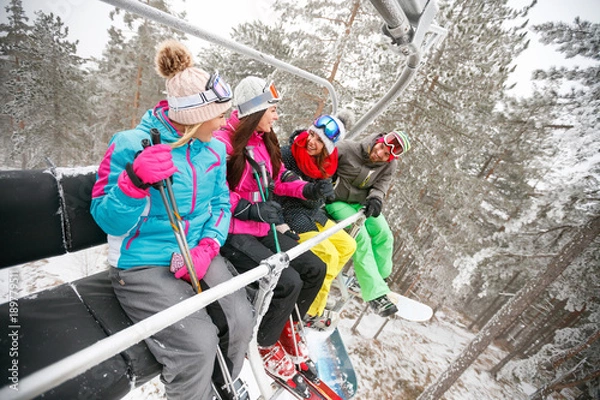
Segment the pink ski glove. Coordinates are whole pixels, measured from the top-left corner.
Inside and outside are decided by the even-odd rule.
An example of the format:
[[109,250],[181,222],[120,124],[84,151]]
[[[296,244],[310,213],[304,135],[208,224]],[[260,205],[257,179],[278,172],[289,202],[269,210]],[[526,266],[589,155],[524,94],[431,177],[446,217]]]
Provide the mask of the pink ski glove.
[[127,171],[119,176],[118,185],[124,193],[131,197],[138,198],[142,198],[148,195],[148,187],[169,177],[175,173],[177,169],[173,163],[171,151],[171,146],[164,144],[158,144],[145,148],[135,159],[132,166],[128,164]]
[[[204,277],[212,260],[219,252],[220,247],[216,240],[209,238],[203,238],[196,247],[190,250],[190,252],[196,273],[199,280]],[[179,253],[173,253],[171,260],[170,271],[175,274],[175,278],[179,279],[183,279],[191,283],[191,281],[184,259]]]
[[138,177],[145,183],[151,185],[169,177],[174,174],[177,170],[173,163],[171,151],[171,147],[166,144],[158,144],[145,148],[133,162],[133,170]]
[[138,199],[141,199],[149,195],[149,188],[142,189],[134,185],[128,175],[126,171],[123,171],[118,178],[118,186],[127,196]]

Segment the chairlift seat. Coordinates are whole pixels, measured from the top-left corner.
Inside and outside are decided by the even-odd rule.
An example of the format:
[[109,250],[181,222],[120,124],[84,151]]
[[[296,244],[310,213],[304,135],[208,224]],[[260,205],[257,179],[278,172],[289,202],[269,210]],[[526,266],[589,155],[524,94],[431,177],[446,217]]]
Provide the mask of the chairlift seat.
[[[18,363],[18,378],[22,379],[34,372],[81,350],[131,325],[131,321],[124,312],[114,294],[107,271],[99,273],[18,299],[16,321],[10,322],[11,302],[0,305],[1,334],[0,348],[10,350],[13,346],[18,352],[3,351],[0,356],[0,365],[11,366],[15,359]],[[0,240],[8,251],[0,252],[0,268],[87,248],[106,242],[106,236],[95,223],[90,213],[91,189],[95,181],[95,173],[71,171],[64,173],[51,170],[0,171]],[[141,385],[160,373],[161,367],[145,344],[141,342],[38,397],[45,399],[115,399],[123,397],[132,387]],[[8,368],[3,368],[3,382],[10,384]],[[18,332],[18,341],[12,334]]]

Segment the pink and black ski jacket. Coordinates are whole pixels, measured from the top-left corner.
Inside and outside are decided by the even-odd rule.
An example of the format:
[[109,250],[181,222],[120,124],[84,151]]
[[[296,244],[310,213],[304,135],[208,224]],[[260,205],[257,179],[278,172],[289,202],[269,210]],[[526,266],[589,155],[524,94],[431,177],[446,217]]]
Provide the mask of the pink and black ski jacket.
[[[253,169],[248,161],[237,187],[230,188],[231,215],[232,214],[229,230],[229,234],[250,234],[257,237],[263,237],[267,235],[271,226],[267,223],[249,220],[242,220],[238,219],[233,216],[235,210],[241,198],[245,199],[253,203],[261,201],[259,190],[258,186],[253,174]],[[282,163],[278,176],[273,178],[275,186],[274,193],[279,196],[288,196],[303,199],[302,191],[307,182],[300,180],[289,182],[283,182],[280,180],[281,176],[286,170]],[[272,175],[273,169],[267,149],[263,139],[263,133],[255,131],[248,141],[247,146],[253,146],[254,157],[257,164],[264,160],[267,171]],[[226,126],[219,130],[214,132],[214,137],[225,144],[228,157],[233,153],[232,139],[239,122],[237,110],[234,110],[227,122]]]

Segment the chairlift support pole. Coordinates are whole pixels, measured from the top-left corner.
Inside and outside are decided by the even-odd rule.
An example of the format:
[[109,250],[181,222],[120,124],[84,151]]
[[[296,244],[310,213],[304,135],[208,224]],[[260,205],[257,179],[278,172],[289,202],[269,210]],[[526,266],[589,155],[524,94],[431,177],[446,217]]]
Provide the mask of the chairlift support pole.
[[448,32],[444,29],[432,24],[438,8],[435,0],[428,0],[424,6],[420,5],[425,0],[399,0],[395,1],[385,0],[370,0],[381,16],[384,21],[383,33],[391,38],[396,50],[408,58],[399,77],[386,94],[368,111],[357,122],[345,138],[349,139],[359,134],[395,101],[410,83],[414,77],[421,61],[421,48],[427,32],[433,33],[434,37],[424,48],[426,53],[434,43],[439,43]]
[[128,11],[186,33],[237,52],[258,61],[272,66],[323,86],[328,90],[331,100],[332,114],[337,113],[338,103],[337,95],[333,86],[329,81],[292,65],[279,60],[269,55],[202,29],[188,22],[152,7],[145,4],[137,0],[100,0],[103,2]]

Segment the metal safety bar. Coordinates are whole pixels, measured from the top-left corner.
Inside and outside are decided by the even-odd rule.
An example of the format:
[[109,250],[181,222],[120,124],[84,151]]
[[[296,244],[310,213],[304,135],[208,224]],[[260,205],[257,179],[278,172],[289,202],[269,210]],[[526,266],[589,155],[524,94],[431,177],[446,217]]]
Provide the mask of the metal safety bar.
[[200,28],[174,16],[147,5],[137,0],[99,0],[106,3],[128,11],[162,24],[237,52],[253,59],[259,61],[313,82],[323,86],[328,90],[331,100],[332,114],[337,113],[338,103],[338,99],[333,85],[325,79],[277,59],[272,56],[214,34]]
[[86,348],[19,380],[19,390],[16,391],[5,385],[0,391],[0,399],[12,400],[33,398],[75,377],[96,365],[106,360],[193,313],[224,296],[244,287],[269,273],[269,268],[263,264],[241,275],[236,276],[229,280],[153,315]]
[[[270,274],[273,268],[272,264],[263,262],[256,267],[223,283],[185,300],[108,337],[84,349],[27,376],[19,381],[19,391],[14,391],[8,384],[0,389],[0,399],[13,400],[24,400],[33,398],[42,394],[77,376],[82,373],[178,321],[205,307],[213,302]],[[354,222],[364,214],[360,212],[339,222],[333,227],[324,231],[307,241],[289,250],[287,256],[278,258],[287,263],[309,249],[313,246]],[[270,296],[264,296],[262,304],[258,305],[264,314],[270,302]],[[264,397],[269,398],[264,392],[270,392],[268,385],[263,385],[259,387]],[[255,374],[260,371],[253,367]],[[259,318],[257,326],[261,323]]]

